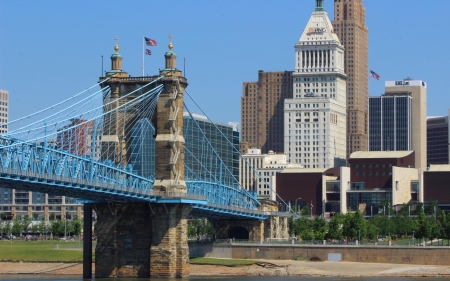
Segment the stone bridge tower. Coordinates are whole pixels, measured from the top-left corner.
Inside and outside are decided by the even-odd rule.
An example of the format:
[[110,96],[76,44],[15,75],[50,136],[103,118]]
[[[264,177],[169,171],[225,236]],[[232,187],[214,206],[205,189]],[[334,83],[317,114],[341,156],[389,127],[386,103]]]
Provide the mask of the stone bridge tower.
[[[172,51],[173,45],[170,41],[169,50],[165,55],[165,68],[156,76],[132,77],[122,70],[122,57],[118,52],[118,45],[115,49],[116,53],[111,56],[112,69],[99,79],[111,78],[102,87],[110,86],[111,90],[109,101],[114,101],[106,110],[114,109],[125,102],[116,100],[162,76],[160,80],[130,96],[126,99],[133,99],[153,88],[163,84],[165,88],[160,94],[152,121],[156,130],[155,143],[155,174],[154,193],[161,195],[161,199],[157,203],[110,203],[93,205],[98,217],[97,225],[98,239],[96,250],[95,273],[96,277],[189,277],[189,250],[187,242],[187,223],[186,218],[190,208],[179,199],[186,193],[186,184],[184,180],[183,96],[184,90],[187,86],[187,81],[176,67],[176,54]],[[131,140],[126,138],[132,134],[120,131],[126,123],[128,128],[141,119],[138,111],[125,117],[114,115],[113,126],[108,135],[102,135],[102,154],[123,156],[117,162],[128,163]]]

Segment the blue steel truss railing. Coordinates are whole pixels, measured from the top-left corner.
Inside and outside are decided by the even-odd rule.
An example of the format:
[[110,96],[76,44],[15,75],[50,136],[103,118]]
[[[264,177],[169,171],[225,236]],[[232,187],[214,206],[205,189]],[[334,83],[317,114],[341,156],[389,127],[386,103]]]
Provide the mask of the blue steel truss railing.
[[32,173],[60,176],[75,179],[84,180],[101,184],[108,184],[114,186],[118,186],[147,191],[151,190],[153,186],[154,178],[144,178],[127,171],[128,167],[116,167],[109,161],[102,162],[69,153],[59,150],[44,146],[38,145],[21,144],[19,145],[9,145],[5,147],[0,147],[0,167],[4,169],[8,168],[13,174],[17,174],[21,171],[28,171]]
[[218,183],[211,182],[205,181],[186,181],[188,194],[194,194],[205,195],[210,203],[223,205],[228,206],[232,206],[242,208],[249,210],[253,210],[257,209],[258,205],[260,204],[255,197],[253,197],[247,192],[241,189],[239,189]]

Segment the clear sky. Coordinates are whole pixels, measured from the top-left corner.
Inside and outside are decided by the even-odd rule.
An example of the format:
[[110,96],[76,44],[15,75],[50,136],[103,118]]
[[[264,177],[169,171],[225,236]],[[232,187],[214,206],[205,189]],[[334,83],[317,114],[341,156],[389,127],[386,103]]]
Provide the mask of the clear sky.
[[[213,120],[221,122],[240,121],[240,99],[243,81],[257,81],[258,70],[271,71],[294,70],[294,45],[301,35],[315,6],[315,0],[243,0],[209,1],[204,0],[186,1],[177,0],[165,1],[85,1],[12,1],[0,0],[0,88],[10,91],[10,121],[44,108],[73,95],[96,83],[102,71],[101,55],[104,55],[104,70],[109,70],[111,66],[109,57],[114,51],[115,37],[119,36],[120,53],[123,57],[123,70],[134,76],[142,75],[142,40],[144,36],[157,40],[159,46],[150,48],[154,54],[145,58],[145,75],[157,75],[158,69],[164,67],[164,57],[169,41],[168,35],[173,34],[174,51],[178,56],[178,68],[183,69],[183,59],[189,84],[187,90]],[[385,80],[400,80],[409,76],[428,83],[427,116],[447,115],[450,104],[448,81],[450,57],[450,32],[445,28],[450,12],[450,1],[388,0],[365,0],[366,22],[369,29],[369,69],[376,71],[381,77],[380,81],[370,78],[369,96],[377,96],[383,93]],[[333,0],[325,0],[325,9],[333,21]]]

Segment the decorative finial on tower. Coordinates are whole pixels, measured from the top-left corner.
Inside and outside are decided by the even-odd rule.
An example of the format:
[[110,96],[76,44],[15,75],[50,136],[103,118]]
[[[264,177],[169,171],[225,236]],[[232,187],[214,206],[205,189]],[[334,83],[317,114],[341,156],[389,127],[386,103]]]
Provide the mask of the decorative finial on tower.
[[168,46],[170,51],[171,53],[173,48],[172,39],[173,37],[171,33],[169,36],[170,40],[169,46]]
[[324,11],[324,9],[323,0],[316,0],[316,6],[315,11]]
[[119,48],[118,43],[119,37],[117,36],[115,37],[116,43],[115,48],[114,49],[117,55]]

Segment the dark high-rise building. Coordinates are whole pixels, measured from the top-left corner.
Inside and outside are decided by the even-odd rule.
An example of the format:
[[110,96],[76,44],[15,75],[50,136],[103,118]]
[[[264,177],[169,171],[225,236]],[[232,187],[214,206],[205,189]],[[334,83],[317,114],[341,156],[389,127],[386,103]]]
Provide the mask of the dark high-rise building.
[[407,151],[412,150],[412,97],[408,94],[402,95],[385,95],[377,97],[370,97],[369,100],[369,145],[370,151]]
[[241,100],[241,122],[242,130],[241,141],[247,143],[249,147],[259,147],[263,153],[268,153],[269,149],[275,152],[284,152],[284,133],[283,129],[284,116],[283,107],[284,99],[289,98],[293,98],[292,85],[292,71],[272,72],[265,72],[261,70],[258,73],[258,82],[244,82]]
[[431,117],[427,118],[427,165],[434,164],[449,164],[449,127],[448,116],[444,116],[440,117]]
[[334,0],[334,14],[335,18],[333,22],[334,31],[345,49],[345,72],[347,76],[347,160],[353,151],[368,151],[368,53],[368,28],[365,23],[365,9],[363,5],[363,0]]

